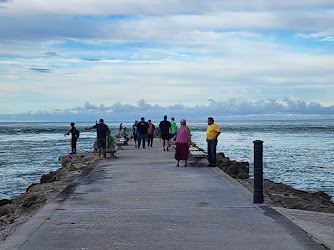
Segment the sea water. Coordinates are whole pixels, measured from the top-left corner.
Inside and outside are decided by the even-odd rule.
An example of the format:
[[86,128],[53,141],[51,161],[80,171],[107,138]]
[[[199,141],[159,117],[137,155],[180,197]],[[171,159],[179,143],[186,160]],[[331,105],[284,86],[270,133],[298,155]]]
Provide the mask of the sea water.
[[[217,147],[217,152],[222,152],[232,160],[249,161],[251,176],[253,172],[253,140],[263,140],[264,177],[277,182],[282,182],[301,190],[310,191],[323,191],[334,197],[334,120],[307,120],[303,121],[215,121],[222,131]],[[66,154],[71,151],[70,136],[64,136],[70,129],[70,123],[20,122],[1,122],[0,127],[0,199],[12,198],[24,192],[29,185],[39,181],[41,176],[60,167],[58,160],[59,156]],[[82,122],[75,125],[81,132],[77,145],[77,152],[91,152],[96,135],[95,131],[85,131],[84,128],[95,124]],[[199,146],[206,150],[206,132],[207,125],[205,121],[187,121],[192,135],[192,140]],[[118,130],[120,122],[110,122],[105,122],[115,134]],[[131,129],[133,122],[123,122],[123,126]],[[160,121],[152,121],[157,126]],[[171,156],[171,161],[175,160]]]

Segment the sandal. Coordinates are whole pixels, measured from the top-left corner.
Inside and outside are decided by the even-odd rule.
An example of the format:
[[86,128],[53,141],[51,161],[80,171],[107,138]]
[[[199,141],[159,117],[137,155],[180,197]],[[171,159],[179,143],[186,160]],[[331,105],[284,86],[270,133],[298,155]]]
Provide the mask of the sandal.
[[176,164],[176,167],[179,167],[179,164]]
[[186,162],[183,167],[187,167],[187,166]]

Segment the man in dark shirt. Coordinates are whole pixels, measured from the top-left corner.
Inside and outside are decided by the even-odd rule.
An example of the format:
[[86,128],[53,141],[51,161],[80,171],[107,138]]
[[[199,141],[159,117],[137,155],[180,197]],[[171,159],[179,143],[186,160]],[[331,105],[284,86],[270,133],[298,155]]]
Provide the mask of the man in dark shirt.
[[79,132],[75,127],[75,123],[73,122],[71,122],[71,130],[67,133],[64,135],[69,135],[71,132],[71,147],[72,149],[70,154],[76,154],[76,145],[79,133]]
[[170,134],[169,130],[171,126],[171,124],[167,119],[167,115],[165,115],[164,118],[164,120],[160,122],[159,126],[160,128],[161,136],[163,144],[163,148],[164,152],[166,150],[165,147],[167,143],[167,151],[169,151],[169,146]]
[[138,136],[137,134],[138,146],[138,150],[142,141],[143,147],[144,148],[145,148],[145,144],[148,134],[148,128],[149,126],[147,122],[145,122],[145,118],[143,117],[142,117],[140,122],[137,124],[137,128]]
[[99,124],[95,124],[97,125],[90,127],[84,129],[86,130],[90,130],[94,128],[97,130],[97,147],[98,155],[99,159],[102,159],[101,154],[101,148],[102,150],[103,158],[106,158],[106,138],[107,132],[109,129],[107,125],[105,124],[103,119],[100,119]]

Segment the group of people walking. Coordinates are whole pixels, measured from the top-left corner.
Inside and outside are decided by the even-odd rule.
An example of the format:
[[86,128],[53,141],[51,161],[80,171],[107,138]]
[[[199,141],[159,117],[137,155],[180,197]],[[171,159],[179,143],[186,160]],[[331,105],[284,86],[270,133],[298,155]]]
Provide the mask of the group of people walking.
[[[190,144],[191,146],[191,134],[185,118],[180,120],[180,127],[177,126],[174,117],[169,122],[167,118],[166,114],[156,129],[155,125],[149,120],[146,122],[144,117],[141,118],[140,122],[136,121],[132,127],[132,136],[135,143],[135,147],[140,148],[140,146],[145,149],[147,140],[148,147],[152,147],[153,143],[154,133],[158,130],[161,136],[162,141],[163,151],[169,151],[170,144],[175,142],[176,145],[175,158],[177,162],[176,167],[180,167],[180,161],[184,161],[183,167],[187,167],[187,163]],[[208,117],[208,126],[206,134],[209,167],[216,167],[216,149],[218,141],[218,136],[220,135],[221,131],[218,126],[214,122],[214,117]],[[106,147],[109,147],[111,134],[109,127],[105,124],[103,119],[100,119],[99,123],[96,123],[94,126],[85,128],[85,130],[89,130],[96,129],[97,133],[97,150],[99,159],[106,158]],[[79,132],[75,127],[75,125],[72,121],[71,125],[71,129],[66,135],[72,134],[71,147],[72,145],[72,154],[76,154],[76,143],[79,136]],[[120,125],[120,133],[123,129],[121,123]]]
[[154,135],[157,131],[158,130],[162,139],[163,143],[163,150],[165,151],[169,151],[170,142],[175,136],[176,127],[177,127],[173,117],[170,122],[169,120],[168,122],[167,117],[165,114],[164,119],[164,120],[160,122],[159,126],[157,127],[153,124],[151,120],[149,120],[146,122],[144,117],[142,117],[140,122],[136,121],[135,122],[132,128],[132,135],[134,139],[135,143],[135,147],[141,148],[140,147],[142,144],[142,148],[146,148],[146,140],[149,148],[153,146],[153,141]]

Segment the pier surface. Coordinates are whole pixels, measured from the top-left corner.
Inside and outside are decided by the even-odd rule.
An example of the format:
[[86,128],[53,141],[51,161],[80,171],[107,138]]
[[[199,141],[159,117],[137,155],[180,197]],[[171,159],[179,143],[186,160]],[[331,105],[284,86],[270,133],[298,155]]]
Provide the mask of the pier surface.
[[197,167],[175,167],[174,151],[163,151],[159,139],[155,139],[153,148],[137,149],[131,144],[118,151],[116,159],[97,160],[91,167],[92,169],[88,174],[77,179],[53,201],[49,203],[5,241],[1,249],[44,249],[208,249],[326,249],[312,240],[306,233],[280,213],[270,207],[253,205],[244,189],[217,168]]

